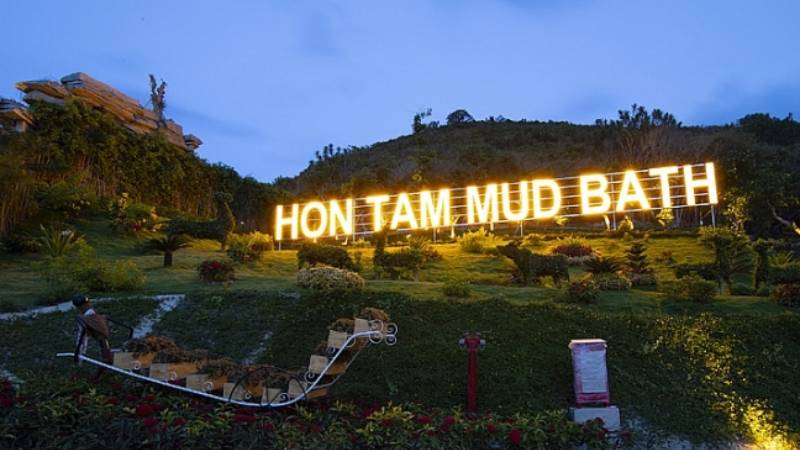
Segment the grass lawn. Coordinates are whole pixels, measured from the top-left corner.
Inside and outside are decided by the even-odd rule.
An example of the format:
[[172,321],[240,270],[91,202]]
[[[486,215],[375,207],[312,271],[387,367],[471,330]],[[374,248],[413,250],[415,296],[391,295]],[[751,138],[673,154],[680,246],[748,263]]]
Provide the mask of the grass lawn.
[[[306,365],[311,351],[326,335],[327,325],[338,317],[350,317],[365,305],[384,308],[400,326],[399,344],[368,349],[332,392],[336,399],[388,401],[418,401],[435,407],[463,404],[466,355],[455,344],[465,330],[481,330],[489,345],[480,355],[479,401],[481,408],[507,413],[544,411],[571,405],[571,366],[567,344],[574,338],[601,337],[608,341],[612,400],[622,408],[624,418],[636,417],[661,432],[708,443],[744,436],[758,443],[800,429],[800,391],[795,380],[800,364],[800,314],[771,303],[766,298],[722,295],[714,303],[701,305],[663,300],[655,290],[635,289],[624,292],[603,292],[597,305],[577,306],[555,302],[561,292],[552,286],[518,287],[510,284],[512,264],[503,257],[463,254],[455,244],[436,245],[443,258],[427,267],[419,281],[371,279],[371,249],[360,250],[368,281],[364,292],[321,294],[300,289],[293,284],[296,267],[295,251],[272,251],[257,263],[237,267],[237,280],[229,286],[200,284],[195,268],[203,259],[223,257],[217,242],[201,241],[175,254],[175,268],[162,269],[160,256],[136,253],[136,239],[114,237],[102,221],[88,221],[79,226],[102,259],[131,259],[147,274],[144,290],[133,293],[99,293],[95,295],[128,295],[187,293],[187,299],[157,323],[153,333],[170,336],[187,348],[206,348],[214,355],[242,360],[249,357],[288,368]],[[58,376],[69,363],[51,357],[57,351],[71,350],[72,313],[55,314],[0,323],[0,333],[8,343],[0,354],[0,367],[21,376]],[[3,298],[25,307],[34,304],[46,289],[32,269],[36,256],[0,260],[0,286]],[[691,237],[649,239],[648,250],[651,260],[669,250],[678,262],[704,260],[710,254]],[[101,304],[102,311],[133,324],[156,308],[153,300],[135,298]],[[442,293],[442,283],[454,279],[471,281],[474,293],[467,299],[450,299]],[[596,238],[588,242],[605,255],[621,255],[628,243],[622,239]],[[660,277],[670,276],[667,266],[654,263]],[[572,280],[583,276],[582,270],[571,268]],[[273,335],[263,347],[262,338],[268,330]]]

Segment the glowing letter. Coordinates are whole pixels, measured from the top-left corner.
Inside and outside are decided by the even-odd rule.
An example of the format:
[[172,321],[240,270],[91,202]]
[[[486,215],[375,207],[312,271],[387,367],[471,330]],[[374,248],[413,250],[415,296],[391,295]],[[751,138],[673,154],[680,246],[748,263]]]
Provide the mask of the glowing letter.
[[669,208],[672,206],[669,179],[670,175],[678,173],[678,166],[669,166],[667,167],[654,168],[649,170],[649,176],[659,176],[661,189],[662,201],[661,208]]
[[[582,208],[582,214],[586,215],[595,214],[603,214],[609,210],[611,203],[610,197],[606,191],[608,186],[608,180],[604,175],[600,174],[586,175],[580,177],[580,185]],[[600,198],[600,205],[591,206],[591,198]],[[595,183],[599,185],[595,188],[589,188],[590,183]]]
[[283,217],[283,205],[278,205],[276,209],[275,218],[275,239],[279,241],[283,239],[283,227],[289,225],[290,227],[290,239],[298,239],[298,222],[297,222],[299,211],[299,204],[293,204],[291,210],[292,212],[290,217],[286,218]]
[[[554,217],[559,211],[561,204],[561,197],[560,188],[556,181],[551,179],[537,179],[532,182],[534,218],[536,219]],[[549,210],[542,210],[542,204],[541,189],[546,188],[551,191],[552,199],[552,203]]]
[[519,186],[519,208],[517,212],[513,212],[511,208],[511,200],[510,187],[509,183],[501,183],[501,195],[504,218],[511,221],[522,221],[528,217],[529,207],[528,185],[527,181],[520,181]]
[[353,225],[353,199],[345,199],[345,212],[342,211],[340,207],[339,202],[335,200],[331,200],[329,204],[330,214],[329,225],[330,223],[329,234],[331,236],[336,236],[337,224],[341,226],[343,234],[353,234],[354,230]]
[[408,194],[404,193],[398,194],[398,195],[390,226],[391,229],[397,229],[400,222],[408,223],[410,229],[414,229],[418,228],[416,219],[410,201]]
[[450,226],[450,189],[440,189],[438,192],[437,202],[435,208],[431,191],[424,191],[420,192],[420,212],[421,216],[420,220],[422,228],[445,226]]
[[[482,204],[477,186],[466,187],[467,196],[468,224],[481,223],[485,223],[490,222],[489,216],[491,212],[491,222],[496,222],[499,217],[499,211],[497,199],[497,184],[490,184],[485,187],[484,199]],[[476,210],[477,208],[478,221],[475,220]]]
[[376,232],[381,230],[383,226],[383,222],[382,203],[388,202],[390,198],[388,195],[383,195],[379,196],[371,196],[366,198],[367,203],[373,204],[373,231]]
[[[328,215],[324,204],[318,201],[310,202],[304,205],[301,215],[301,220],[300,222],[301,230],[305,237],[314,239],[323,235],[326,232]],[[316,228],[312,229],[309,225],[309,216],[312,211],[316,211],[320,217]]]
[[718,202],[715,178],[714,165],[713,163],[705,163],[706,175],[706,179],[693,180],[692,165],[684,165],[683,169],[686,189],[687,205],[691,206],[696,204],[695,194],[694,190],[698,187],[707,187],[709,200],[709,203],[713,204],[717,204]]
[[[635,171],[631,170],[625,171],[625,172],[616,209],[618,211],[624,211],[628,202],[638,202],[641,209],[646,210],[650,209],[649,202],[641,186]],[[630,192],[632,187],[633,192]]]

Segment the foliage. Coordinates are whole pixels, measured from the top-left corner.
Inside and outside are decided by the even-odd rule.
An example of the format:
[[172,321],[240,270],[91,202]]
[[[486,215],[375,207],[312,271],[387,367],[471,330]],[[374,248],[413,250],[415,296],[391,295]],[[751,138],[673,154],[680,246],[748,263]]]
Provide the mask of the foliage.
[[224,282],[233,281],[235,278],[235,269],[231,264],[223,260],[211,259],[202,262],[197,269],[200,279],[206,282]]
[[593,304],[597,302],[599,290],[595,283],[589,278],[583,280],[575,282],[571,282],[566,289],[562,300],[568,303],[589,304]]
[[682,263],[674,266],[673,269],[676,277],[680,279],[692,274],[700,276],[702,279],[710,281],[716,281],[717,277],[716,266],[711,263]]
[[620,260],[614,257],[606,257],[600,256],[589,260],[585,263],[586,271],[592,274],[613,274],[621,270],[622,266]]
[[51,258],[57,258],[76,251],[86,244],[82,236],[81,236],[73,230],[61,229],[50,227],[45,228],[43,225],[40,225],[41,235],[37,240],[39,248],[43,254]]
[[523,237],[521,245],[523,247],[528,247],[533,248],[538,247],[542,244],[544,240],[543,236],[536,233],[528,233]]
[[753,243],[753,248],[755,256],[755,265],[753,275],[753,289],[756,290],[762,285],[767,284],[770,266],[770,260],[769,256],[770,246],[769,242],[762,239],[759,239]]
[[141,289],[144,285],[145,281],[145,276],[141,269],[139,269],[133,261],[127,260],[119,260],[110,264],[104,263],[103,266],[102,277],[103,291],[133,291]]
[[229,239],[227,253],[230,258],[240,263],[244,263],[259,260],[264,252],[271,251],[274,249],[274,243],[270,235],[256,231],[245,234],[232,234]]
[[674,216],[672,208],[662,208],[657,215],[656,218],[660,226],[667,228],[671,226],[674,222]]
[[800,283],[800,262],[794,262],[782,265],[771,266],[769,270],[768,277],[769,284],[774,285],[790,283]]
[[625,266],[628,273],[644,274],[653,272],[652,267],[651,269],[646,253],[646,247],[642,241],[635,241],[625,252]]
[[422,236],[409,235],[408,240],[408,246],[410,250],[416,251],[422,254],[425,262],[439,260],[441,259],[441,255],[426,237]]
[[768,266],[784,266],[795,262],[793,253],[789,251],[784,251],[786,252],[781,252],[770,254],[768,258]]
[[624,276],[629,279],[633,287],[637,287],[656,286],[658,283],[658,278],[655,273],[628,273]]
[[750,296],[755,295],[756,289],[751,285],[740,283],[734,283],[731,287],[730,291],[731,295],[746,296]]
[[724,282],[729,288],[732,284],[732,277],[736,274],[750,273],[753,267],[753,251],[747,236],[732,229],[722,228],[703,227],[700,231],[700,242],[712,249],[714,253],[714,268],[720,288]]
[[162,336],[151,335],[139,338],[133,338],[125,342],[123,349],[128,352],[133,352],[136,356],[148,353],[155,353],[164,350],[178,348],[177,344],[170,338]]
[[609,290],[616,291],[629,290],[632,286],[632,282],[625,275],[614,272],[601,272],[597,273],[594,273],[589,277],[597,288],[605,291]]
[[148,241],[146,247],[149,249],[163,253],[163,267],[171,267],[173,263],[173,253],[179,250],[191,246],[191,240],[188,236],[179,234],[169,234],[161,238],[153,238]]
[[[264,413],[253,409],[221,405],[170,393],[145,391],[128,384],[124,385],[106,381],[94,384],[78,379],[55,382],[39,378],[21,386],[19,393],[8,380],[0,380],[1,430],[0,445],[24,448],[140,448],[144,443],[156,448],[262,448],[271,449],[294,448],[324,449],[417,448],[445,449],[450,448],[573,448],[585,445],[589,448],[620,448],[629,444],[631,433],[612,438],[599,420],[578,425],[568,420],[564,410],[509,416],[490,414],[468,419],[459,409],[435,409],[416,404],[361,405],[347,402],[316,403]],[[80,425],[80,434],[74,431]]]
[[475,121],[473,117],[464,109],[460,109],[452,112],[447,116],[446,121],[447,126],[459,125],[471,123]]
[[0,237],[0,253],[18,254],[31,253],[35,253],[39,251],[39,246],[36,238],[32,237],[27,233],[16,229],[15,232]]
[[571,236],[557,240],[555,244],[551,247],[550,252],[553,254],[559,254],[571,258],[589,258],[594,255],[594,251],[590,245],[583,239],[572,236]]
[[168,223],[168,234],[185,234],[200,239],[213,239],[219,241],[223,250],[227,249],[228,238],[235,228],[236,220],[229,205],[231,199],[231,195],[224,192],[218,192],[214,194],[216,213],[216,218],[212,221],[197,221],[179,218],[173,219]]
[[298,268],[313,267],[318,264],[322,264],[346,270],[354,271],[356,268],[354,263],[344,248],[337,246],[305,242],[297,252]]
[[623,234],[632,232],[635,228],[633,221],[630,216],[626,215],[619,223],[616,231]]
[[515,278],[524,285],[528,285],[531,282],[539,283],[542,276],[550,276],[553,280],[554,284],[559,287],[562,280],[569,281],[568,263],[566,257],[562,255],[544,255],[533,253],[527,249],[520,249],[517,241],[506,245],[497,247],[497,252],[510,259],[514,262],[516,268],[515,273]]
[[708,303],[713,300],[717,292],[715,283],[704,279],[696,274],[691,273],[676,281],[672,281],[664,282],[659,285],[659,290],[665,294],[668,299],[683,301],[688,301],[696,303]]
[[771,292],[770,296],[773,301],[784,306],[795,307],[800,306],[800,283],[789,283],[776,286]]
[[457,237],[456,241],[463,252],[477,254],[483,254],[494,250],[494,249],[503,241],[492,233],[487,231],[481,226],[477,231],[468,231]]
[[296,281],[299,286],[312,289],[323,290],[360,289],[364,287],[365,283],[364,279],[357,273],[334,267],[323,267],[325,266],[300,269],[297,274]]
[[127,192],[123,194],[112,203],[110,210],[111,218],[111,225],[115,230],[125,233],[137,234],[142,231],[156,231],[160,226],[162,222],[157,213],[155,207],[145,204],[131,201]]
[[446,297],[450,297],[467,298],[471,296],[472,292],[472,288],[469,282],[465,281],[457,280],[451,280],[445,282],[442,287],[442,291]]

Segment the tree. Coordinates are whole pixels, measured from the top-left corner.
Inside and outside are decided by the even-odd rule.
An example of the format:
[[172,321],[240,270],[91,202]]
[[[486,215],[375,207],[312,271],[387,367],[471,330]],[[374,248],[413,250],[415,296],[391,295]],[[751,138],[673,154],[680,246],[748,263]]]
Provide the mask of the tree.
[[460,109],[454,111],[447,116],[446,120],[447,126],[471,123],[475,122],[474,118],[464,109]]
[[700,231],[699,241],[714,251],[713,271],[716,277],[721,292],[724,282],[730,290],[733,275],[748,273],[753,269],[753,251],[747,236],[731,228],[718,227],[720,228],[704,227]]
[[181,234],[168,234],[167,236],[157,239],[151,239],[148,243],[148,248],[163,253],[163,267],[171,267],[173,263],[173,253],[179,250],[190,246],[191,240],[188,236]]
[[646,253],[645,255],[646,247],[641,241],[636,241],[625,251],[626,259],[625,264],[629,272],[635,274],[647,274],[652,273],[652,267],[651,269]]

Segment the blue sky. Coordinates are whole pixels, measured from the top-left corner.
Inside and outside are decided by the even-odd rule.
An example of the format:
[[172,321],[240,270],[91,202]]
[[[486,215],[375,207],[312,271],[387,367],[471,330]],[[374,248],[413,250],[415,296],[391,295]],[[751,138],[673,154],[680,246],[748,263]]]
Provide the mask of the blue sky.
[[413,113],[431,107],[434,120],[442,120],[450,111],[464,107],[477,118],[495,116],[590,123],[597,118],[610,118],[633,102],[667,110],[686,124],[730,123],[748,112],[766,112],[783,117],[790,112],[800,113],[800,32],[800,1],[639,1],[416,1],[388,2],[364,1],[228,1],[44,2],[25,0],[1,4],[5,41],[0,48],[0,96],[18,97],[12,83],[20,80],[58,77],[81,70],[144,101],[147,97],[147,76],[150,72],[168,81],[167,114],[206,142],[198,154],[212,162],[221,161],[263,181],[298,173],[323,145],[365,145],[409,133]]

